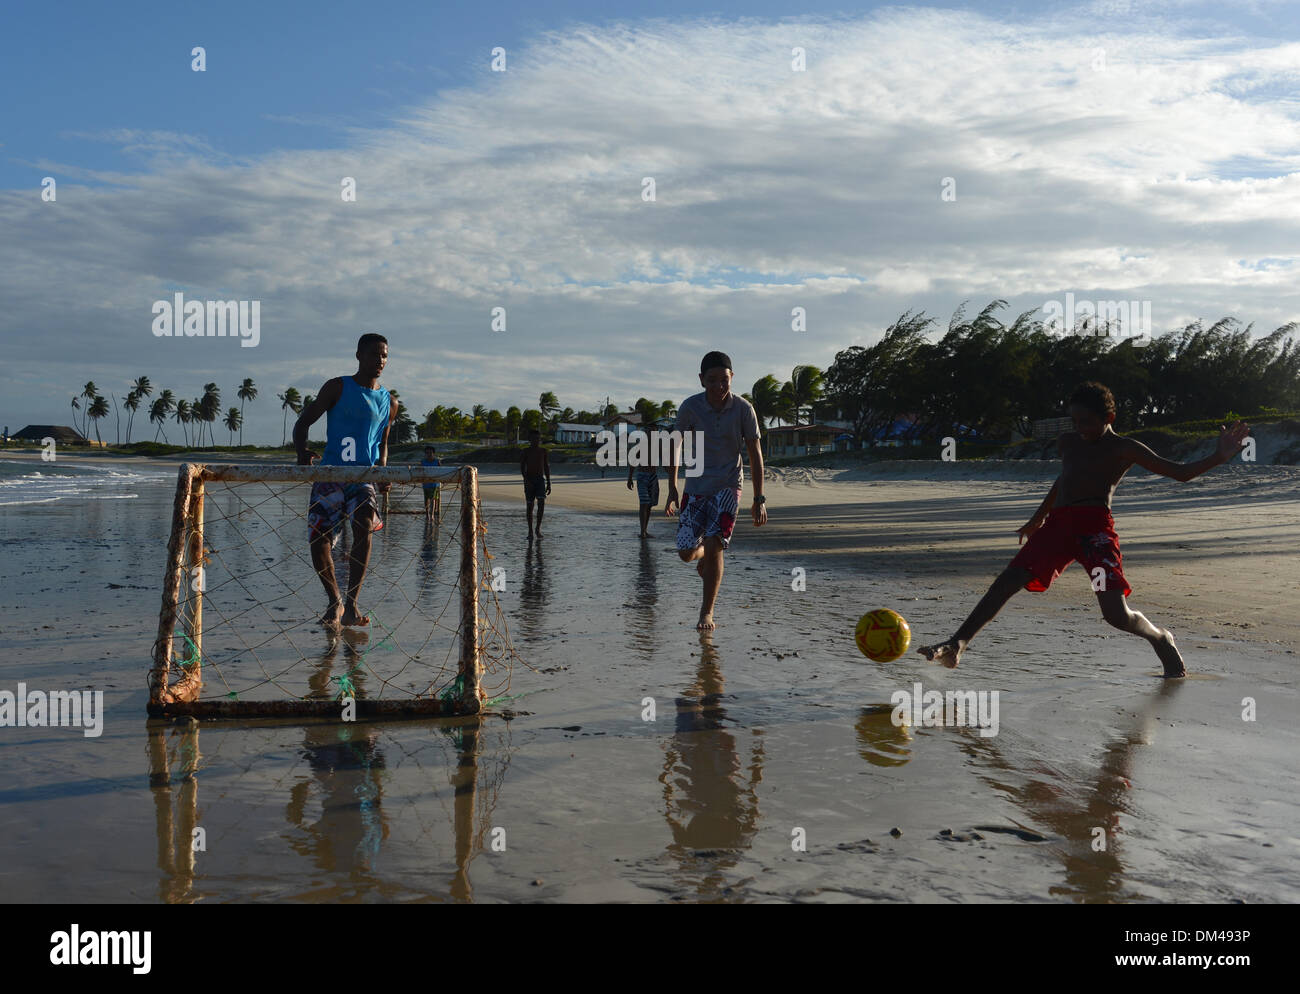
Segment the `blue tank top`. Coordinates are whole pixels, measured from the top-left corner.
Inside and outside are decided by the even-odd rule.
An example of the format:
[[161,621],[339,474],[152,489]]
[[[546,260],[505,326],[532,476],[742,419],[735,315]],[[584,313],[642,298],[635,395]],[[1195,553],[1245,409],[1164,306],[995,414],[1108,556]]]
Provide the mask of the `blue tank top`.
[[[391,409],[391,395],[386,388],[369,389],[361,387],[351,375],[342,377],[342,393],[339,399],[327,413],[327,442],[320,465],[374,466],[379,462],[381,445]],[[353,459],[348,462],[343,459],[344,439],[352,439]]]

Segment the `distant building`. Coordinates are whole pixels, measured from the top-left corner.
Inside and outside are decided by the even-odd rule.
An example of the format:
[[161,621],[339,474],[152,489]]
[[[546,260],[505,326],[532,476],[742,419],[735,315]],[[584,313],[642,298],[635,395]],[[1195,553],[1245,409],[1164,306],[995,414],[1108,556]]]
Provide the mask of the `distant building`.
[[832,451],[837,438],[843,434],[842,429],[822,424],[799,426],[780,426],[766,429],[767,453],[772,457],[782,457],[808,455]]
[[1061,433],[1073,430],[1073,420],[1069,417],[1060,417],[1056,418],[1035,420],[1031,425],[1031,435],[1036,440],[1055,440]]
[[13,439],[40,443],[44,438],[51,437],[60,443],[71,444],[87,444],[88,440],[74,429],[66,426],[46,425],[28,425],[12,435]]
[[602,430],[602,425],[559,423],[556,428],[554,439],[556,443],[583,444],[594,441],[596,434]]
[[640,426],[642,422],[642,414],[637,411],[621,412],[603,422],[605,428],[612,430],[617,430],[617,426],[621,424],[632,426]]

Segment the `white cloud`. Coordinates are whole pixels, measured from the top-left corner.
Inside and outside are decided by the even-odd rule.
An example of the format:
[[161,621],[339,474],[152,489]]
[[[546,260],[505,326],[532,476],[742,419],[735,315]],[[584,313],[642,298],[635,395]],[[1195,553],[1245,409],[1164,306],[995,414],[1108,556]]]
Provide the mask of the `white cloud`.
[[[93,173],[66,166],[55,205],[26,190],[0,193],[0,292],[7,302],[0,324],[22,362],[52,362],[49,341],[61,343],[48,382],[127,379],[143,373],[186,394],[213,375],[229,387],[251,374],[269,397],[291,382],[314,393],[325,370],[348,371],[357,333],[379,329],[394,345],[388,380],[418,414],[436,404],[530,405],[543,388],[577,408],[609,393],[622,401],[694,391],[696,354],[704,344],[732,352],[741,385],[804,362],[820,364],[912,307],[945,320],[960,300],[1010,299],[1009,315],[1070,290],[1152,298],[1158,331],[1172,315],[1223,316],[1229,300],[1251,308],[1237,315],[1264,331],[1295,316],[1295,223],[1300,216],[1300,149],[1293,102],[1300,45],[1243,38],[1177,38],[1162,21],[1138,32],[1112,21],[1060,16],[1027,25],[949,11],[892,9],[863,19],[585,26],[549,33],[510,55],[510,69],[440,93],[384,126],[347,130],[344,150],[279,152],[252,162],[230,162],[194,136],[135,129],[81,135],[151,157],[140,173]],[[149,335],[150,305],[177,283],[190,295],[262,300],[262,346],[246,351],[219,341],[160,341]],[[279,432],[279,413],[266,408],[255,423],[264,438]],[[489,332],[489,309],[507,307],[509,331]],[[808,308],[808,332],[790,332],[790,307]],[[340,201],[342,177],[356,177],[358,202]],[[791,47],[806,49],[808,72],[791,72]],[[656,179],[657,202],[641,201],[644,176]],[[940,201],[943,177],[956,180],[956,202]],[[1091,68],[1096,48],[1105,49],[1105,70]]]

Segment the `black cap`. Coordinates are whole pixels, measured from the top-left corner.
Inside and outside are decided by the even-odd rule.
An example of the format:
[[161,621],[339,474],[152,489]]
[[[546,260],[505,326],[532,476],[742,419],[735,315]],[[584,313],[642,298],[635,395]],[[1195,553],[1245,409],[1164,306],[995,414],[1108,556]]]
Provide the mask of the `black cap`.
[[703,376],[710,368],[721,367],[731,370],[732,366],[730,358],[724,353],[717,351],[712,351],[705,355],[701,362],[700,372]]

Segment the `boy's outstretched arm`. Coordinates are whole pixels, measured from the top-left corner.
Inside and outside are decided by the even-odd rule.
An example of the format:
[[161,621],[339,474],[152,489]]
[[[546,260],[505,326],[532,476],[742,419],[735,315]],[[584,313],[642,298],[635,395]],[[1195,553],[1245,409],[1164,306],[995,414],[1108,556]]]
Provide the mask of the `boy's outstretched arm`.
[[1128,438],[1128,455],[1134,463],[1152,472],[1184,482],[1189,481],[1217,466],[1229,461],[1240,451],[1242,442],[1249,432],[1249,427],[1240,420],[1229,426],[1222,426],[1222,432],[1218,440],[1215,453],[1195,462],[1181,463],[1161,457],[1144,444]]
[[1060,480],[1059,475],[1042,502],[1026,524],[1017,530],[1021,542],[1026,540],[1043,525],[1056,499]]

